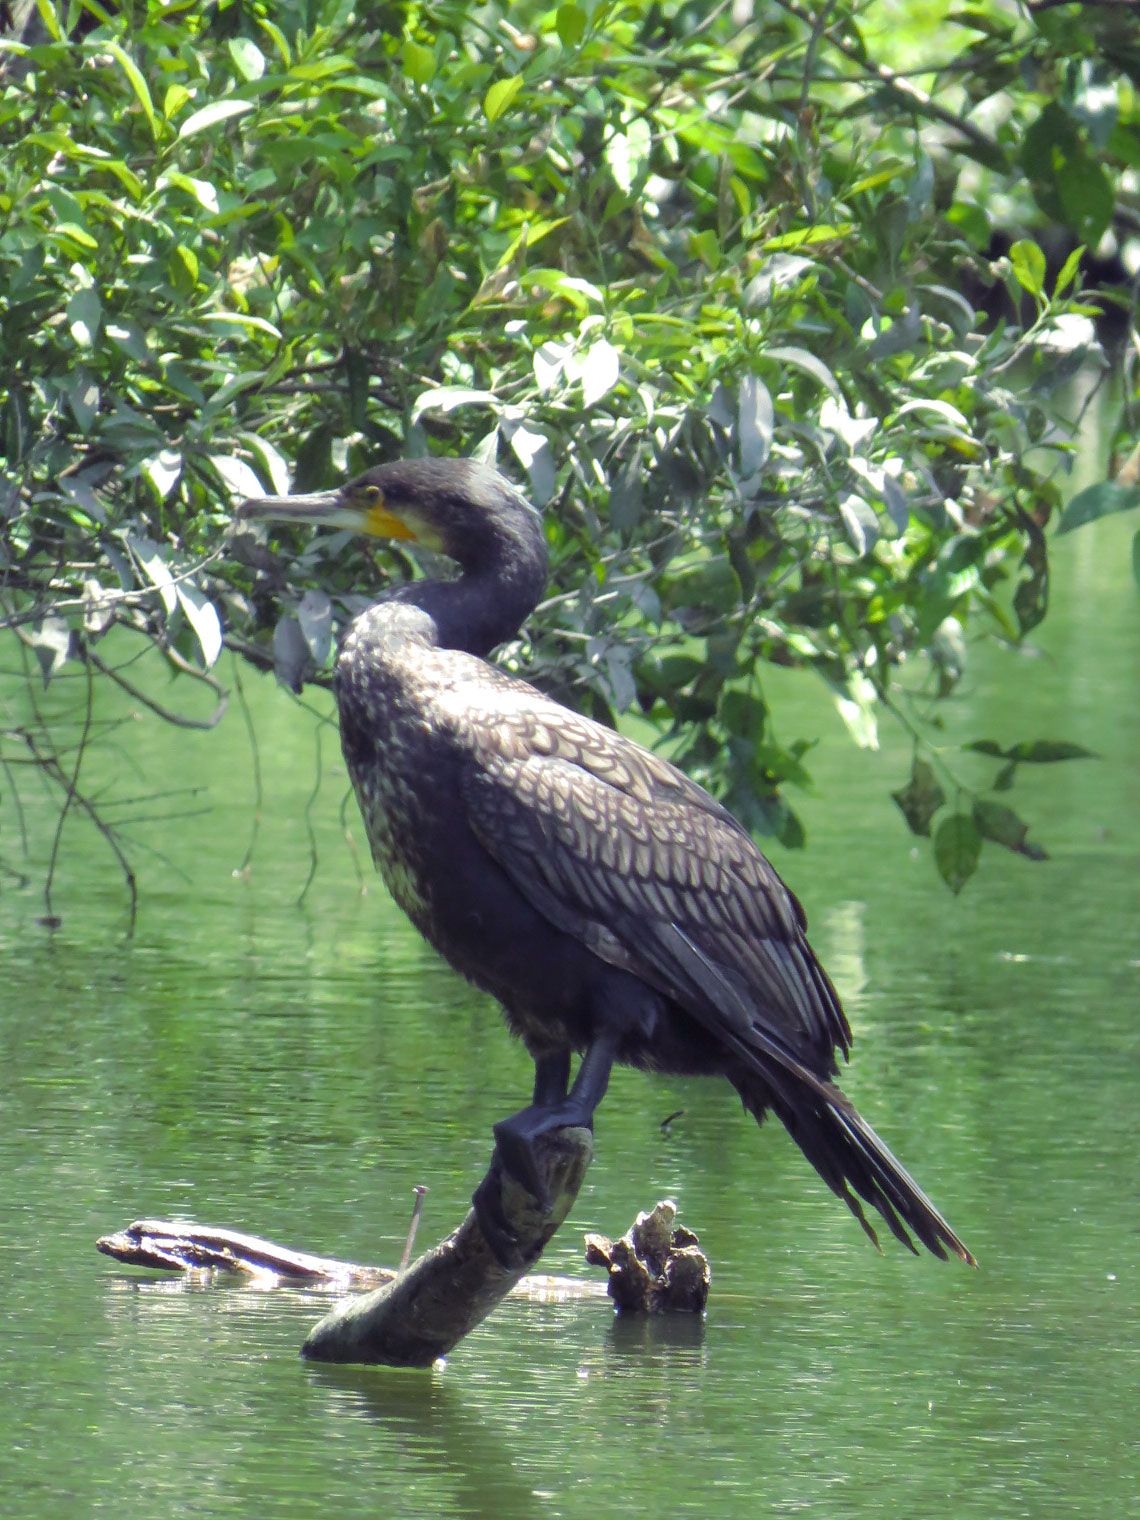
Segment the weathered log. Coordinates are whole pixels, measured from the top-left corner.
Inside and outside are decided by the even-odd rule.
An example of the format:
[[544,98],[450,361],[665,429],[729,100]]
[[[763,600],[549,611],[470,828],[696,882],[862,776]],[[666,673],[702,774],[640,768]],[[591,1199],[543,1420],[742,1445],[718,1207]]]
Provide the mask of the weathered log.
[[162,1270],[220,1270],[312,1286],[372,1288],[397,1276],[396,1269],[357,1264],[297,1251],[246,1233],[185,1221],[139,1219],[117,1233],[97,1239],[97,1250],[127,1264]]
[[312,1329],[301,1352],[313,1360],[429,1367],[482,1321],[517,1285],[565,1219],[576,1198],[592,1157],[592,1136],[587,1129],[567,1128],[542,1137],[535,1147],[537,1164],[551,1204],[546,1211],[494,1161],[480,1189],[514,1241],[511,1265],[504,1265],[491,1250],[473,1210],[449,1238],[433,1248],[389,1283],[369,1293],[342,1302]]

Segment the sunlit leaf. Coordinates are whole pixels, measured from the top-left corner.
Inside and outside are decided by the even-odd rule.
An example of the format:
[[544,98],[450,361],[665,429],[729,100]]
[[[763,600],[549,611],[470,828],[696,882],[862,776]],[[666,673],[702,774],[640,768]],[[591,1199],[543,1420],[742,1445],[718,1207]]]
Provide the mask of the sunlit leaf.
[[254,103],[244,100],[231,97],[212,102],[192,113],[182,124],[178,132],[179,139],[184,141],[222,122],[246,114],[255,109]]
[[405,73],[415,84],[428,85],[435,75],[435,59],[433,51],[407,38],[401,45],[401,59]]
[[582,358],[581,379],[584,405],[589,408],[605,397],[617,383],[620,376],[620,358],[617,350],[606,339],[600,339],[591,345]]
[[768,457],[772,444],[774,429],[774,410],[771,396],[767,388],[757,376],[750,374],[742,378],[739,394],[737,419],[738,463],[741,475],[746,478],[761,470]]
[[167,551],[144,534],[127,534],[124,539],[125,545],[145,576],[158,591],[167,615],[172,614],[177,606],[177,595],[167,557]]
[[533,358],[533,368],[536,382],[540,391],[544,394],[554,389],[563,379],[566,360],[571,351],[571,345],[548,341],[535,350]]
[[840,513],[852,544],[859,555],[867,554],[879,537],[879,523],[878,516],[868,502],[858,495],[850,493],[840,499],[838,504]]
[[1073,282],[1079,270],[1081,261],[1086,251],[1084,244],[1079,244],[1070,251],[1057,276],[1054,286],[1054,298],[1059,299],[1063,296]]
[[219,455],[211,455],[209,461],[238,501],[262,494],[262,485],[257,475],[246,461],[235,456]]
[[25,635],[35,654],[41,670],[43,684],[45,688],[69,657],[71,646],[71,631],[67,622],[59,616],[51,616],[44,619]]
[[1013,243],[1010,249],[1009,256],[1014,273],[1021,287],[1034,296],[1043,296],[1046,273],[1046,261],[1044,253],[1034,241],[1022,239]]
[[309,646],[296,616],[283,615],[275,625],[273,639],[274,670],[278,680],[291,691],[298,693],[302,690],[304,674],[312,657]]
[[544,507],[554,494],[556,482],[556,466],[549,438],[513,415],[510,408],[501,418],[500,427],[512,450],[527,473],[532,500],[536,506]]
[[427,412],[449,413],[465,406],[483,406],[498,407],[498,400],[493,392],[460,386],[438,386],[417,396],[412,406],[411,415],[413,422]]
[[651,144],[651,130],[648,122],[640,117],[629,123],[623,131],[612,134],[605,144],[605,159],[616,184],[624,194],[630,195],[648,167]]
[[520,73],[496,81],[489,88],[484,99],[484,114],[489,122],[494,122],[510,107],[522,88],[525,79]]
[[227,47],[239,72],[246,81],[252,81],[262,77],[266,69],[266,61],[261,51],[252,40],[242,37],[228,39]]
[[184,579],[180,579],[176,585],[177,599],[193,630],[201,651],[204,665],[208,670],[216,663],[223,646],[221,626],[217,611],[212,602],[196,587]]
[[877,723],[877,694],[873,683],[861,672],[855,672],[848,680],[843,688],[837,689],[835,693],[836,706],[854,740],[859,747],[873,750],[878,748]]
[[180,84],[172,84],[168,88],[163,99],[163,115],[169,121],[192,98],[188,89]]
[[175,450],[164,450],[142,462],[141,469],[144,476],[151,482],[160,500],[165,500],[181,478],[183,465],[181,452]]
[[218,214],[219,206],[216,189],[209,181],[191,176],[178,171],[170,171],[159,176],[156,182],[157,188],[162,189],[169,185],[182,189],[209,213]]
[[301,599],[296,612],[297,622],[317,668],[323,668],[328,661],[332,646],[333,632],[332,602],[326,592],[310,588]]

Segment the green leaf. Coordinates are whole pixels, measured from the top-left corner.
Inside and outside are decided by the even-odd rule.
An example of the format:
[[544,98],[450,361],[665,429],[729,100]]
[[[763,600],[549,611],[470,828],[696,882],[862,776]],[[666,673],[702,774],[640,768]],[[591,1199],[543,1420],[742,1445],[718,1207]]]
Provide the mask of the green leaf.
[[188,293],[194,289],[197,284],[199,272],[199,264],[197,256],[192,249],[182,244],[177,244],[170,257],[169,264],[174,285],[182,293]]
[[555,25],[558,36],[564,47],[572,47],[582,40],[586,30],[587,18],[585,12],[579,5],[567,3],[559,6],[555,18]]
[[499,80],[490,86],[484,99],[484,113],[489,123],[493,122],[508,109],[522,88],[525,79],[520,73]]
[[856,231],[855,223],[845,222],[837,225],[821,225],[779,235],[766,239],[759,247],[759,251],[767,253],[793,249],[845,239]]
[[[45,27],[54,41],[62,41],[64,35],[54,7],[49,0],[35,0],[36,8]],[[8,19],[5,24],[9,26],[13,23]]]
[[1127,486],[1118,481],[1105,480],[1083,490],[1071,499],[1063,511],[1058,528],[1058,533],[1066,533],[1109,514],[1132,509],[1140,504],[1140,485]]
[[1079,745],[1064,741],[1041,740],[1020,742],[1004,750],[992,740],[979,740],[963,745],[964,749],[996,758],[1006,759],[1018,763],[1052,763],[1074,759],[1099,758],[1098,754]]
[[1049,101],[1026,131],[1019,156],[1035,200],[1048,217],[1071,228],[1085,245],[1096,246],[1111,219],[1115,202],[1114,187],[1098,158],[1092,154],[1078,124],[1058,101]]
[[219,204],[215,187],[208,181],[190,176],[179,171],[171,171],[159,176],[156,182],[157,189],[164,189],[169,185],[182,190],[189,195],[205,210],[212,215],[219,213]]
[[213,102],[192,113],[183,123],[178,134],[180,140],[185,140],[223,121],[243,115],[255,109],[253,102],[230,97],[223,100]]
[[1036,243],[1025,238],[1013,243],[1009,255],[1015,276],[1022,287],[1031,294],[1038,297],[1043,296],[1046,271],[1046,259],[1044,253]]
[[828,367],[812,353],[798,346],[779,345],[762,350],[762,357],[778,360],[802,370],[816,380],[835,397],[839,399],[841,393],[836,377]]
[[767,721],[767,708],[762,699],[750,693],[729,688],[723,691],[718,707],[718,717],[728,732],[757,744],[763,740]]
[[141,71],[120,45],[113,41],[109,40],[101,45],[117,61],[125,74],[150,126],[152,138],[158,139],[158,122],[147,83]]
[[943,879],[955,894],[959,893],[976,869],[980,856],[983,840],[972,818],[964,814],[954,814],[943,821],[935,833],[933,843],[935,863]]
[[690,249],[708,269],[715,272],[720,266],[722,259],[722,252],[716,229],[706,228],[691,235],[689,241]]
[[938,782],[931,766],[924,760],[916,758],[913,763],[911,777],[906,787],[891,793],[912,832],[923,837],[929,837],[931,820],[946,801],[945,794]]
[[163,99],[163,115],[168,121],[192,98],[189,91],[185,86],[176,83],[169,86]]
[[1075,279],[1079,268],[1081,259],[1086,251],[1085,246],[1081,244],[1074,248],[1067,257],[1054,283],[1054,299],[1060,299]]
[[1027,840],[1028,827],[1015,811],[1004,804],[988,800],[979,800],[974,803],[972,813],[974,824],[982,836],[1030,859],[1043,860],[1047,858],[1046,851]]
[[273,22],[258,16],[257,23],[269,36],[275,45],[283,63],[286,69],[290,68],[292,63],[292,57],[286,37],[279,27]]
[[417,85],[427,85],[434,79],[436,71],[434,51],[406,38],[401,47],[401,59],[405,74]]
[[1049,589],[1049,565],[1045,536],[1035,524],[1026,524],[1027,541],[1020,567],[1029,573],[1019,581],[1013,597],[1013,607],[1022,636],[1027,634],[1043,620],[1048,609]]

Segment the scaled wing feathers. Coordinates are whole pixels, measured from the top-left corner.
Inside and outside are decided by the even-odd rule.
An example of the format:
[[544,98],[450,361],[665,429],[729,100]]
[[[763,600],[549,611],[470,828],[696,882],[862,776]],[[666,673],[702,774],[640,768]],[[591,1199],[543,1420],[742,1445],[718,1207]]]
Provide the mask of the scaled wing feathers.
[[673,997],[745,1057],[763,1054],[804,1074],[803,1060],[829,1071],[833,1046],[847,1050],[851,1034],[831,985],[806,944],[802,908],[736,821],[706,793],[664,760],[504,677],[492,697],[485,685],[462,714],[462,732],[470,754],[462,785],[471,825],[482,843],[544,914],[612,963],[631,970]]

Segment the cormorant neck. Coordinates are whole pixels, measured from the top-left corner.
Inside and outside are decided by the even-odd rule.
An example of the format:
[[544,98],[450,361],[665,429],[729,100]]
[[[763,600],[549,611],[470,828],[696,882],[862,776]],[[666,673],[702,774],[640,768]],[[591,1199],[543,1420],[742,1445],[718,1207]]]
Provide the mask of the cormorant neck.
[[434,622],[437,647],[461,650],[482,657],[514,636],[537,604],[545,585],[549,561],[539,515],[526,507],[526,517],[498,522],[466,562],[460,560],[460,576],[453,581],[431,580],[407,583],[385,599],[420,608]]

